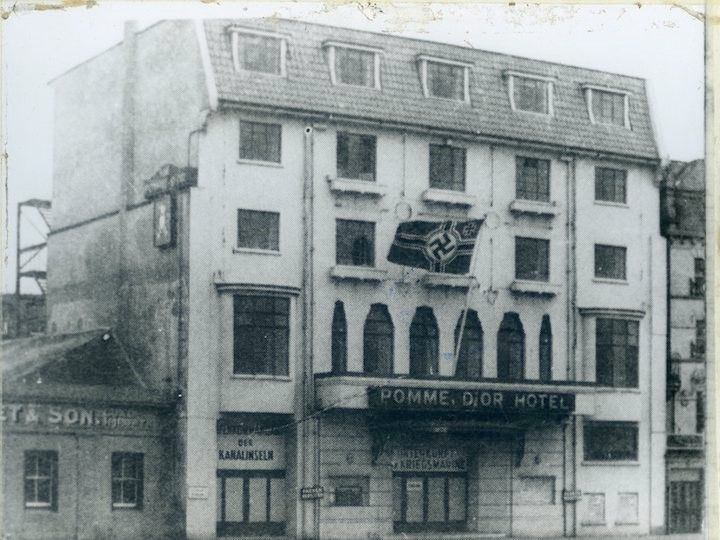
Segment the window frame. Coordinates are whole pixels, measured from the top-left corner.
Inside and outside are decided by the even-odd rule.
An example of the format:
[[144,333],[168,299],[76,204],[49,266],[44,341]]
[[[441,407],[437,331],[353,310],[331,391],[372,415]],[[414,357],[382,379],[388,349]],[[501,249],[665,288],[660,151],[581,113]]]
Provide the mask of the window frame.
[[[239,292],[232,295],[233,301],[233,318],[232,322],[233,348],[233,354],[232,375],[241,377],[254,376],[277,378],[285,378],[290,376],[290,371],[292,335],[292,300],[289,296],[281,294],[265,293]],[[265,366],[264,370],[259,370],[257,361],[251,358],[241,362],[239,346],[240,341],[238,330],[240,326],[249,328],[248,335],[264,335],[257,332],[257,328],[263,328],[267,332],[282,331],[283,335],[285,358],[272,357],[273,366]],[[270,326],[257,323],[254,319],[250,318],[250,323],[242,325],[238,323],[238,307],[243,298],[254,300],[262,299],[266,302],[272,300],[272,311],[259,311],[255,310],[249,313],[260,314],[260,319],[271,317],[274,325]],[[278,312],[276,302],[279,300],[283,300],[286,306],[286,313]],[[275,326],[278,317],[286,317],[285,326]],[[253,349],[257,344],[251,339],[250,347],[253,353],[258,352]],[[271,352],[276,353],[274,344]],[[281,369],[276,366],[279,360]],[[273,338],[272,342],[277,343]],[[244,372],[243,368],[248,368]]]
[[416,310],[410,325],[409,334],[409,369],[411,377],[436,377],[440,375],[440,356],[439,352],[440,330],[433,309],[427,306],[419,306]]
[[[280,495],[280,500],[285,501],[288,481],[285,470],[245,470],[217,469],[217,476],[220,510],[220,519],[217,523],[217,533],[218,537],[230,536],[263,535],[284,536],[287,524],[287,504],[285,503],[284,521],[272,521],[272,502],[274,498],[272,486],[272,480],[283,479],[286,487]],[[243,502],[242,521],[230,521],[224,520],[227,511],[225,502],[227,498],[226,482],[228,478],[242,478]],[[250,480],[260,478],[265,481],[266,498],[265,503],[265,521],[250,521],[251,510],[250,505],[251,500],[250,493]]]
[[[549,239],[545,238],[519,236],[515,236],[515,249],[514,253],[515,271],[515,279],[525,281],[529,281],[541,283],[550,283],[551,255],[551,244]],[[530,261],[536,261],[539,266],[542,261],[538,247],[542,245],[546,247],[545,257],[545,268],[541,269],[536,267],[535,271],[537,275],[533,276],[519,274],[520,269],[519,264],[520,255],[519,251],[523,243],[533,243],[535,247]],[[543,272],[538,271],[543,270]]]
[[[233,248],[235,252],[253,252],[275,254],[280,254],[280,224],[281,216],[280,212],[243,208],[238,208],[236,214],[237,218],[236,231],[236,244]],[[251,247],[253,246],[240,245],[240,238],[241,216],[242,213],[254,214],[256,215],[263,214],[269,216],[276,216],[276,227],[277,231],[274,238],[272,239],[276,241],[276,248]]]
[[[582,87],[585,93],[585,97],[588,114],[591,124],[598,125],[619,127],[617,128],[631,129],[629,110],[629,104],[630,92],[622,89],[606,87],[592,84],[584,84]],[[610,122],[605,122],[595,118],[594,111],[593,101],[595,97],[595,92],[601,92],[619,95],[623,96],[623,106],[624,110],[623,117],[623,125]]]
[[[470,104],[470,91],[469,86],[470,72],[473,67],[472,63],[451,60],[433,56],[421,54],[416,57],[419,65],[421,84],[424,98],[431,98],[444,100],[452,102],[460,102]],[[428,62],[432,63],[441,64],[462,68],[463,70],[463,95],[462,99],[452,98],[442,96],[438,96],[431,93],[428,81]]]
[[[610,463],[615,462],[638,462],[639,458],[639,426],[638,422],[626,421],[600,421],[596,420],[590,421],[586,420],[583,424],[583,462],[590,462]],[[601,455],[596,448],[589,453],[589,442],[595,439],[607,441],[609,440],[616,441],[617,437],[609,437],[603,434],[595,434],[592,436],[588,436],[588,431],[595,429],[599,429],[602,427],[613,429],[618,429],[623,428],[632,429],[632,440],[630,445],[634,447],[630,456],[622,455],[618,457],[614,457],[606,451],[606,455]]]
[[[447,143],[431,142],[428,146],[428,185],[429,189],[447,191],[455,193],[467,193],[467,147]],[[434,149],[441,152],[450,151],[450,158],[452,162],[452,169],[450,173],[450,183],[437,184],[433,182],[433,155]],[[457,164],[462,163],[462,189],[456,189],[456,185],[454,181]],[[459,160],[457,156],[461,156]]]
[[[58,471],[59,467],[59,454],[57,450],[41,450],[31,449],[24,451],[23,458],[23,509],[32,511],[39,510],[44,510],[58,513],[59,503],[58,499],[59,477]],[[49,501],[47,502],[37,500],[38,496],[38,482],[45,481],[49,483],[48,491]],[[46,459],[49,463],[50,471],[48,475],[41,475],[39,471],[41,459]],[[32,476],[28,476],[29,468],[29,459],[34,459],[36,473]],[[34,482],[34,500],[29,500],[28,482]]]
[[[507,70],[503,73],[507,80],[508,96],[512,112],[527,113],[537,115],[544,117],[555,117],[554,100],[555,86],[556,78],[552,77],[511,70]],[[518,79],[524,79],[538,81],[545,83],[545,103],[546,111],[544,112],[519,108],[515,97],[515,87]]]
[[[376,246],[376,223],[372,221],[354,219],[336,218],[335,223],[335,264],[338,266],[346,266],[362,268],[376,268],[377,253]],[[348,236],[346,235],[341,235],[340,232],[341,223],[351,227],[360,225],[364,226],[368,226],[372,234],[368,246],[369,252],[370,264],[355,263],[355,244],[361,237],[356,237],[353,241],[353,245],[349,254],[341,254],[340,241]]]
[[[358,508],[370,506],[370,476],[366,475],[344,475],[330,475],[328,478],[328,483],[333,492],[333,497],[331,505],[329,506],[341,508]],[[360,504],[338,504],[337,497],[338,488],[342,488],[355,487],[353,486],[341,486],[337,484],[344,482],[357,481],[357,484],[360,485],[361,490],[360,495],[361,499]]]
[[[287,77],[287,59],[288,37],[284,35],[276,33],[234,26],[228,29],[231,35],[231,43],[234,72],[273,77]],[[259,37],[263,38],[276,39],[280,41],[280,53],[279,64],[280,72],[277,73],[247,69],[241,65],[239,46],[241,35]]]
[[[144,454],[139,452],[132,452],[119,451],[111,453],[111,506],[112,510],[142,510],[144,506]],[[124,493],[125,484],[129,482],[134,482],[135,486],[135,502],[128,503],[115,500],[114,484],[119,481],[121,488],[121,494]],[[133,460],[136,471],[135,477],[124,476],[125,459]],[[120,476],[116,476],[116,459],[120,459]]]
[[[241,163],[270,166],[277,167],[281,167],[283,163],[282,155],[283,143],[283,125],[280,123],[260,121],[240,117],[238,125],[238,154],[237,161]],[[256,157],[257,150],[253,148],[253,157],[242,156],[243,146],[243,124],[249,125],[253,127],[258,126],[263,126],[266,128],[277,128],[277,161],[270,159],[263,159]]]
[[[394,341],[395,337],[393,320],[387,305],[380,303],[375,303],[371,305],[363,325],[363,373],[372,376],[391,376],[394,372]],[[381,360],[388,360],[388,357],[381,357],[379,353],[375,359],[377,363],[376,369],[371,372],[368,368],[368,361],[369,357],[368,342],[372,342],[377,343],[380,338],[388,341],[390,346],[389,355],[389,366],[381,365]],[[368,322],[376,326],[370,332],[368,329]],[[385,327],[383,332],[379,332],[381,323]],[[371,315],[375,316],[371,319]]]
[[[516,155],[515,160],[515,200],[530,201],[539,203],[550,204],[552,192],[551,187],[552,164],[550,159],[524,155]],[[537,176],[535,184],[535,192],[532,197],[527,195],[531,193],[529,182],[525,175],[525,170],[533,168],[537,170]],[[535,168],[526,166],[528,161],[538,162]],[[541,178],[542,164],[546,164],[546,175]],[[546,190],[540,189],[544,187],[548,188]]]
[[553,358],[553,341],[551,320],[548,314],[544,314],[541,321],[541,325],[539,335],[538,366],[539,380],[543,382],[553,382],[552,374]]
[[339,300],[334,303],[333,316],[331,326],[331,372],[338,374],[347,372],[347,362],[348,358],[347,349],[347,319],[343,302]]
[[[497,345],[496,349],[497,359],[497,367],[496,376],[498,380],[511,382],[526,381],[525,371],[526,365],[526,335],[519,314],[515,312],[506,312],[504,315],[497,333]],[[513,345],[519,350],[519,358],[513,355],[514,350]],[[519,372],[519,377],[516,377],[514,372]],[[507,359],[502,355],[507,354]]]
[[[377,136],[373,134],[351,132],[338,130],[336,134],[336,169],[337,177],[341,179],[362,182],[377,184]],[[340,154],[341,142],[341,137],[347,138],[348,142],[346,143],[349,151],[350,145],[350,138],[354,137],[361,139],[372,139],[372,179],[370,180],[360,177],[361,173],[356,178],[345,174],[341,174]],[[348,170],[350,161],[350,153],[348,150]]]
[[[361,45],[354,44],[336,41],[327,41],[322,44],[327,51],[328,64],[331,84],[334,86],[344,86],[354,88],[367,88],[377,90],[381,90],[381,57],[384,53],[383,49]],[[358,51],[373,54],[373,84],[367,85],[359,85],[340,81],[336,69],[337,49],[342,49]]]
[[[614,388],[639,388],[640,348],[640,325],[639,320],[609,316],[600,316],[595,319],[595,380],[597,385]],[[613,329],[608,336],[600,337],[601,327],[601,321],[610,325]],[[625,325],[625,332],[621,334],[615,333],[615,327],[621,323]],[[632,343],[631,325],[635,325],[635,337],[636,343]],[[601,369],[604,374],[610,373],[608,381],[601,380]],[[623,347],[622,358],[618,357],[616,349]],[[624,362],[621,372],[617,367],[617,362]],[[609,363],[601,365],[600,359],[609,361]],[[618,373],[623,373],[623,379],[620,380]],[[624,336],[621,343],[617,336]]]
[[[598,203],[628,206],[628,184],[627,179],[628,173],[627,169],[623,169],[615,167],[605,166],[595,166],[594,201]],[[613,172],[612,185],[612,191],[615,196],[618,191],[618,173],[622,173],[622,201],[615,198],[601,198],[602,192],[602,182],[609,180],[606,178],[602,178],[602,175],[609,172]]]
[[[627,282],[628,269],[627,268],[627,247],[610,244],[595,243],[593,252],[594,260],[594,278],[600,280],[605,280],[621,282]],[[610,270],[614,270],[613,271],[613,275],[601,275],[599,272],[599,262],[602,257],[598,257],[598,249],[609,249],[613,250],[613,261]],[[622,254],[623,268],[622,277],[617,277],[614,273],[615,269],[616,271],[617,255],[620,251]]]

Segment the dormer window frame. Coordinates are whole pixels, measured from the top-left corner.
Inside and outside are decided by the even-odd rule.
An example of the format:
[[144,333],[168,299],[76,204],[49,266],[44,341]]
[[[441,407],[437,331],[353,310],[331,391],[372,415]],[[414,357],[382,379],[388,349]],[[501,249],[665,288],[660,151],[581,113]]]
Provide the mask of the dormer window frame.
[[[592,84],[583,84],[582,88],[585,94],[585,99],[588,113],[591,123],[595,125],[622,127],[626,129],[631,129],[629,110],[629,101],[631,92],[624,89]],[[597,91],[616,94],[623,96],[623,113],[624,125],[622,126],[607,122],[602,122],[596,119],[593,112],[593,93]]]
[[[384,54],[384,50],[380,48],[332,40],[324,42],[322,46],[327,50],[328,65],[330,74],[330,78],[332,86],[342,86],[358,88],[368,88],[377,90],[381,90],[381,79],[380,75],[381,65],[381,58]],[[373,86],[349,84],[339,81],[336,72],[336,50],[339,48],[359,51],[373,54]]]
[[[242,73],[250,73],[264,76],[287,77],[287,69],[286,62],[289,36],[274,32],[259,30],[238,26],[232,26],[227,29],[231,36],[232,58],[235,72]],[[245,69],[241,66],[239,54],[239,35],[250,36],[255,36],[276,39],[280,41],[280,73],[272,73]]]
[[[417,55],[417,61],[420,74],[423,96],[427,98],[439,99],[454,102],[463,102],[470,105],[470,71],[475,65],[471,63],[453,60],[424,54]],[[443,64],[463,68],[463,100],[432,95],[428,86],[427,73],[427,66],[428,62]]]
[[[512,111],[527,114],[537,115],[545,117],[555,117],[554,98],[555,85],[558,78],[538,74],[513,70],[504,70],[503,75],[507,80],[507,84],[509,100]],[[547,112],[542,112],[523,109],[518,108],[515,99],[515,82],[516,78],[529,79],[546,83],[546,91],[545,95]]]

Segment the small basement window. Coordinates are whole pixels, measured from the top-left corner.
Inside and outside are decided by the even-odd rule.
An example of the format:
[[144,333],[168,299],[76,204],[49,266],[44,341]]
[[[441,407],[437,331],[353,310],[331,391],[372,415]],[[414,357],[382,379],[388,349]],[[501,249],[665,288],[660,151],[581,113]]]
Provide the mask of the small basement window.
[[418,58],[424,97],[436,97],[469,103],[469,75],[472,64],[421,55]]
[[331,41],[327,41],[324,45],[327,49],[327,54],[331,80],[332,85],[345,85],[380,89],[380,57],[382,53],[382,49]]
[[629,94],[625,91],[589,85],[584,86],[589,117],[593,124],[604,124],[630,128],[629,111]]
[[230,29],[232,41],[233,61],[235,70],[283,76],[286,74],[286,68],[285,61],[287,45],[286,37],[268,32],[255,31],[234,27]]
[[505,71],[508,82],[508,91],[511,107],[513,111],[521,111],[538,113],[552,116],[554,112],[553,101],[554,78],[511,71]]

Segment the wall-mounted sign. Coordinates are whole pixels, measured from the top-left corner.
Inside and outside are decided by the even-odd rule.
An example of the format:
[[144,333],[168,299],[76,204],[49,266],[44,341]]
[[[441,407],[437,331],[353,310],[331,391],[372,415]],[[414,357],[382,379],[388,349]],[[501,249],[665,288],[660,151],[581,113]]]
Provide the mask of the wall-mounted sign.
[[9,403],[3,405],[0,414],[0,419],[5,427],[33,427],[64,428],[96,430],[131,431],[155,431],[159,429],[159,423],[156,416],[149,414],[127,409],[95,408],[86,407],[37,404],[17,404]]
[[283,435],[248,433],[246,434],[218,434],[218,469],[256,470],[261,469],[285,469],[285,443]]
[[154,225],[153,229],[154,239],[154,245],[157,247],[171,247],[174,243],[174,226],[175,222],[174,207],[174,202],[173,198],[169,193],[154,200],[154,208],[153,217]]
[[205,500],[209,498],[209,487],[205,486],[188,486],[188,499],[199,500]]
[[384,386],[368,389],[369,406],[374,409],[389,410],[421,410],[477,412],[482,413],[519,415],[526,414],[538,414],[546,416],[565,415],[572,413],[575,408],[575,395],[566,393],[546,392],[512,391],[489,389],[445,389]]
[[467,470],[467,457],[465,452],[459,449],[454,448],[436,447],[401,447],[392,449],[391,460],[391,467],[393,471],[400,472],[427,471],[425,472],[463,472]]
[[310,487],[302,487],[300,494],[302,500],[322,499],[324,495],[324,488],[321,486],[314,486]]

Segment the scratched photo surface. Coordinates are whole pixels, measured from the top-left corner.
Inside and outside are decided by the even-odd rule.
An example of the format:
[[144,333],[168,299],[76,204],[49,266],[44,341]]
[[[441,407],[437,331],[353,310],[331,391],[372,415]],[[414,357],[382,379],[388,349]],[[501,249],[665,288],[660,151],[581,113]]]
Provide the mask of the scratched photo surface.
[[700,6],[578,6],[269,2],[243,5],[103,4],[61,9],[31,9],[29,4],[3,5],[3,115],[7,193],[2,308],[2,529],[6,539],[475,539],[499,537],[708,538],[706,418],[713,418],[706,386],[704,84],[704,9]]

